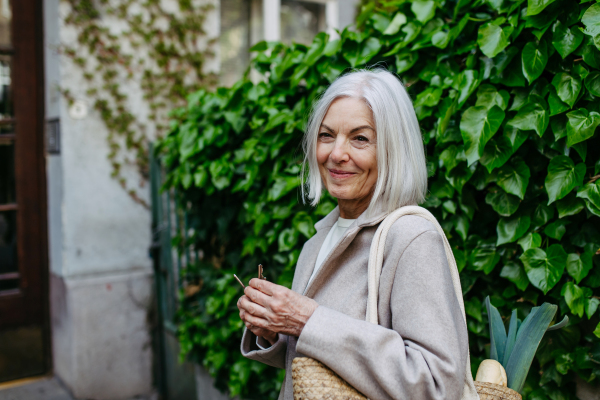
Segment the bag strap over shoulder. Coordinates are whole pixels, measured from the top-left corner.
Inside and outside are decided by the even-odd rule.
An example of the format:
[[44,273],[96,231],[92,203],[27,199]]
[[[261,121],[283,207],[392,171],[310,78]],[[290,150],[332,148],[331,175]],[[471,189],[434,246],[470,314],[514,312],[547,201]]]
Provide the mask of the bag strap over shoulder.
[[[375,234],[371,245],[368,266],[368,298],[367,305],[366,320],[374,324],[378,324],[378,313],[377,309],[379,284],[383,262],[383,258],[386,239],[390,228],[400,217],[407,215],[414,215],[424,218],[433,224],[443,239],[445,251],[455,293],[461,309],[462,314],[466,325],[466,317],[459,274],[454,256],[450,245],[442,228],[435,217],[427,209],[417,206],[406,206],[398,209],[387,216],[381,223]],[[480,399],[474,386],[470,364],[470,354],[467,362],[462,400]]]

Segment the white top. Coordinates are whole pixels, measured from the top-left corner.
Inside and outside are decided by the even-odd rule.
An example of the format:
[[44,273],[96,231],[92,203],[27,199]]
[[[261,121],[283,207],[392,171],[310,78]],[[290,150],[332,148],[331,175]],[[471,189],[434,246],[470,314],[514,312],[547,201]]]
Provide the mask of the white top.
[[324,242],[319,252],[316,262],[315,267],[307,285],[308,286],[315,276],[325,260],[331,251],[344,235],[349,227],[351,226],[355,219],[346,219],[339,217],[338,220],[332,227],[324,241]]
[[[355,219],[346,219],[339,217],[337,222],[332,227],[324,241],[324,242],[319,252],[316,262],[315,267],[307,285],[311,282],[327,257],[331,251],[344,235],[349,227],[351,226]],[[257,346],[263,350],[267,349],[270,345],[266,340],[259,337],[257,337]]]

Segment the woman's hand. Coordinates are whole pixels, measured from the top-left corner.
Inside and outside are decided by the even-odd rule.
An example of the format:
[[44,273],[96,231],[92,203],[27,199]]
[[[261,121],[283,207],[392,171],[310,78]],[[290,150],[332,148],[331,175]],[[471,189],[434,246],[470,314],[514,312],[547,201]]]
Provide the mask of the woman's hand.
[[262,336],[272,344],[275,342],[278,333],[299,337],[306,323],[318,306],[317,302],[281,286],[267,281],[254,278],[245,289],[245,295],[240,298],[237,304],[240,311],[240,317],[251,331],[258,336]]

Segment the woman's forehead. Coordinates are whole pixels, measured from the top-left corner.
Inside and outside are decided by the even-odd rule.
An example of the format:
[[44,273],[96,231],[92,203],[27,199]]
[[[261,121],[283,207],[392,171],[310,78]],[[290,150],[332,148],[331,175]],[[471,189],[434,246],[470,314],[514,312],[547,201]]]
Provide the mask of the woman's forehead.
[[374,120],[372,110],[363,99],[352,97],[343,97],[333,101],[328,110],[323,120],[323,123],[329,125],[328,123],[343,123],[352,125],[356,123],[374,125]]

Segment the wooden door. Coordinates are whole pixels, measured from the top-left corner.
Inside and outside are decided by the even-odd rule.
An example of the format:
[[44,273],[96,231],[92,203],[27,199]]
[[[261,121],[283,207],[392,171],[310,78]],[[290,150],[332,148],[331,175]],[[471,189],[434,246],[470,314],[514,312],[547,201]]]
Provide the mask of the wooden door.
[[47,369],[48,351],[47,319],[48,315],[45,186],[43,118],[43,57],[42,0],[0,0],[0,381],[4,381],[44,373]]

